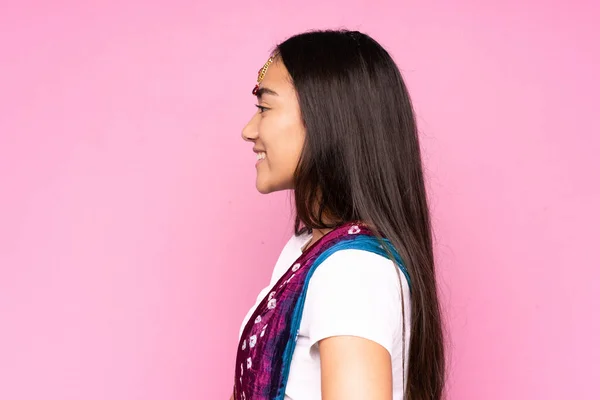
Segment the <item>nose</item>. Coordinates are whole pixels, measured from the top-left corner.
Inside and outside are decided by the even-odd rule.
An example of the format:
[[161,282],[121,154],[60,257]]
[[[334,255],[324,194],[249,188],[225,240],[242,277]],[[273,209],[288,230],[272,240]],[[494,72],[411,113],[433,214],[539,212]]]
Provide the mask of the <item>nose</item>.
[[242,130],[242,136],[243,140],[251,142],[255,141],[258,137],[258,129],[257,114],[255,114]]

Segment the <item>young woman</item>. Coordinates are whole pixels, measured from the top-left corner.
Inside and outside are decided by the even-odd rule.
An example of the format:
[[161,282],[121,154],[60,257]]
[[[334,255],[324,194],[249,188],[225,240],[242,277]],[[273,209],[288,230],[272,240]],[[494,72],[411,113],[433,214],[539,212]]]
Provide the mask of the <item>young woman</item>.
[[445,361],[439,303],[437,295],[430,225],[417,131],[410,99],[399,70],[386,50],[370,37],[359,32],[339,31],[319,31],[297,35],[279,45],[259,73],[258,82],[253,92],[258,101],[257,112],[243,130],[243,139],[252,143],[258,159],[256,185],[261,194],[293,189],[297,216],[294,235],[283,249],[269,285],[259,294],[256,305],[251,308],[242,325],[236,363],[233,399],[238,400],[338,400],[441,399],[443,390]]

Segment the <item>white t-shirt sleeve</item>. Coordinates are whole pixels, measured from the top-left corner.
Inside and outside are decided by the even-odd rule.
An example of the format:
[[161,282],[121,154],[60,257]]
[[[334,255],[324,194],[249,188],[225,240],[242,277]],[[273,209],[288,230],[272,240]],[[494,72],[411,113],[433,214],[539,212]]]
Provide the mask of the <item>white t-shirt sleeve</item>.
[[303,316],[306,321],[311,347],[326,338],[336,336],[352,336],[364,338],[380,344],[391,354],[394,339],[402,325],[402,310],[399,277],[395,266],[389,259],[367,251],[350,249],[338,251],[326,259],[316,270],[309,283]]

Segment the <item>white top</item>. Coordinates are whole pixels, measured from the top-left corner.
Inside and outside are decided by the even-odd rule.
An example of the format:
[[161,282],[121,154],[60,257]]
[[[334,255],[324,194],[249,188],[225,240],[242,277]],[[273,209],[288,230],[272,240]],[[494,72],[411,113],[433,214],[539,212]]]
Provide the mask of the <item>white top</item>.
[[[295,350],[293,354],[286,391],[286,400],[321,400],[320,361],[318,342],[323,339],[334,336],[355,336],[368,339],[382,345],[391,355],[393,374],[393,400],[402,400],[406,376],[403,375],[403,363],[408,357],[408,345],[410,337],[410,304],[408,283],[404,275],[400,272],[404,302],[404,323],[406,323],[404,355],[402,353],[402,328],[403,320],[400,281],[396,266],[388,258],[366,251],[349,249],[337,251],[326,259],[317,269],[310,280]],[[240,330],[240,336],[245,325],[259,303],[271,290],[274,285],[301,254],[301,250],[310,238],[309,234],[297,237],[293,236],[283,249],[274,269],[270,284],[259,293],[256,303],[247,314]],[[405,363],[404,372],[408,371]]]

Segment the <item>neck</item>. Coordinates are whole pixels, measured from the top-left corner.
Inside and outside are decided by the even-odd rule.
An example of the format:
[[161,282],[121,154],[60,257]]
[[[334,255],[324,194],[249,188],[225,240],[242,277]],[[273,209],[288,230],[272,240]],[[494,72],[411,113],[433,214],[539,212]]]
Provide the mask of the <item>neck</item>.
[[333,229],[313,229],[312,234],[311,240],[303,247],[302,252],[306,252],[309,248],[321,238],[331,231]]
[[313,241],[317,241],[318,240],[322,237],[324,236],[332,230],[332,229],[328,228],[330,229],[314,229],[313,232],[312,237]]

